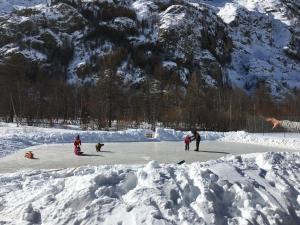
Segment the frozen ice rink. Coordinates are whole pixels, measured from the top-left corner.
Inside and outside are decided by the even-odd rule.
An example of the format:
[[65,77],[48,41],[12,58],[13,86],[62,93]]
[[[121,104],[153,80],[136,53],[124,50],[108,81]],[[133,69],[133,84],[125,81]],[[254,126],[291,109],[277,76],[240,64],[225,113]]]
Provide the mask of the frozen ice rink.
[[[96,152],[95,147],[95,143],[83,143],[82,150],[86,155],[82,156],[77,156],[73,154],[73,144],[53,144],[36,146],[27,149],[21,150],[16,153],[0,159],[0,173],[7,172],[13,172],[25,169],[50,169],[76,167],[86,165],[101,165],[124,164],[145,164],[152,160],[156,160],[162,163],[175,163],[184,160],[188,163],[199,161],[205,161],[219,158],[230,154],[235,155],[251,153],[275,151],[273,152],[281,152],[286,151],[290,152],[295,150],[288,149],[249,144],[234,143],[214,141],[203,141],[200,145],[200,152],[195,152],[195,143],[190,144],[190,151],[184,151],[184,142],[138,142],[106,143],[101,152]],[[25,151],[32,150],[36,158],[31,160],[24,157]]]

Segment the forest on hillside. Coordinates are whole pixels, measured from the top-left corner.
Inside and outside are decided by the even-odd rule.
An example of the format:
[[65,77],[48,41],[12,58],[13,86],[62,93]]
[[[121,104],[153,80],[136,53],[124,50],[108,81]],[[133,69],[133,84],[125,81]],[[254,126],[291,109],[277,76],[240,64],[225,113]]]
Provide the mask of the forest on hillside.
[[2,76],[0,83],[0,115],[2,121],[11,122],[17,118],[25,124],[34,125],[40,120],[48,121],[51,127],[51,121],[64,121],[77,120],[86,128],[92,125],[93,129],[106,129],[112,126],[112,121],[119,122],[121,129],[145,122],[154,125],[159,122],[164,126],[179,129],[190,129],[197,128],[205,130],[213,130],[224,131],[235,130],[264,131],[269,127],[263,124],[263,117],[268,116],[275,116],[281,118],[295,119],[300,118],[300,91],[294,90],[294,96],[288,96],[283,100],[279,102],[274,101],[265,85],[261,83],[256,92],[251,96],[247,95],[243,90],[226,86],[220,88],[206,87],[202,86],[199,72],[194,71],[188,85],[183,87],[177,75],[169,74],[160,67],[156,68],[156,72],[135,86],[125,87],[123,78],[117,74],[113,59],[104,63],[108,66],[99,72],[101,78],[94,84],[69,85],[62,78],[45,76],[37,72],[35,77],[30,81],[24,77],[21,80],[18,72],[18,79],[14,76]]
[[[118,123],[118,128],[137,127],[144,122],[154,126],[159,123],[166,127],[181,129],[198,129],[219,131],[244,130],[261,132],[270,128],[264,122],[265,116],[274,116],[284,119],[300,120],[300,92],[297,88],[299,67],[298,38],[296,27],[289,27],[266,14],[257,13],[235,5],[237,14],[232,22],[227,24],[215,8],[203,3],[195,4],[185,0],[175,1],[150,1],[141,5],[134,1],[96,1],[65,0],[52,2],[51,4],[17,8],[9,14],[0,16],[0,117],[2,121],[10,122],[14,121],[30,125],[40,125],[40,121],[52,127],[56,122],[79,121],[84,129],[108,129]],[[288,6],[287,10],[289,18],[297,17],[298,11],[291,11]],[[284,31],[291,40],[282,41],[280,35]]]

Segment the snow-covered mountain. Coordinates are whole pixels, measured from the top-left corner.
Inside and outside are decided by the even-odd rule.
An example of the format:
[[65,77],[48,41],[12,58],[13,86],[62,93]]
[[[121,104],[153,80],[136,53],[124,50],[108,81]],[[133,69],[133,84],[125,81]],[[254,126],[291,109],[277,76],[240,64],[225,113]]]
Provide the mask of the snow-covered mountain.
[[296,0],[166,0],[123,0],[119,1],[107,0],[34,0],[30,1],[12,0],[0,1],[0,71],[11,64],[23,64],[28,71],[45,71],[49,74],[63,74],[70,83],[88,81],[99,78],[99,71],[104,65],[103,60],[109,57],[117,67],[118,74],[124,78],[124,82],[130,85],[142,81],[144,77],[156,71],[158,64],[166,74],[176,74],[184,85],[188,83],[194,70],[200,71],[203,85],[216,86],[227,84],[245,89],[248,93],[252,93],[259,84],[263,83],[268,86],[274,96],[282,97],[292,89],[300,87],[300,31],[299,27],[300,3]]
[[283,96],[290,89],[299,87],[300,64],[299,63],[299,33],[297,33],[297,26],[299,26],[299,9],[300,3],[295,1],[267,0],[268,1],[254,0],[237,0],[235,1],[217,1],[209,2],[219,9],[218,14],[229,27],[234,46],[232,56],[232,61],[228,69],[228,73],[232,84],[249,90],[253,90],[259,82],[263,82],[269,86],[273,95]]

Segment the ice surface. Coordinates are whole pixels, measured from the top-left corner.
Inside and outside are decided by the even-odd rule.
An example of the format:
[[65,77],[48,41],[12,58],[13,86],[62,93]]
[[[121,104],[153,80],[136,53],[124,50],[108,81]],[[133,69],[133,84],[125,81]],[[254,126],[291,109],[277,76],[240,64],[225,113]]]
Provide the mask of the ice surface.
[[[125,164],[145,164],[152,160],[156,160],[162,163],[175,163],[183,160],[187,163],[198,162],[204,162],[210,160],[217,159],[226,155],[238,155],[251,153],[268,152],[298,152],[298,150],[293,150],[286,148],[282,148],[259,145],[214,141],[206,141],[200,142],[200,152],[194,151],[195,147],[195,142],[190,143],[190,151],[184,151],[184,141],[142,142],[130,142],[106,143],[100,152],[96,152],[95,147],[96,143],[90,143],[82,142],[81,150],[87,155],[80,157],[75,155],[73,151],[74,147],[72,143],[64,144],[47,144],[30,147],[26,149],[20,150],[13,154],[0,158],[0,173],[11,172],[28,169],[51,169],[76,167],[88,165],[102,165]],[[23,157],[28,150],[33,152],[35,160],[29,160]]]
[[[29,126],[23,126],[17,127],[16,124],[12,124],[0,123],[0,157],[14,152],[18,150],[32,146],[44,144],[72,143],[75,136],[79,134],[85,143],[112,142],[132,142],[165,141],[182,141],[185,135],[192,133],[189,132],[176,131],[172,129],[158,128],[154,131],[147,129],[130,129],[122,131],[86,131],[78,130],[78,128],[68,129],[42,128]],[[199,131],[203,141],[204,140],[212,140],[250,144],[256,144],[283,148],[296,150],[300,150],[300,134],[290,133],[285,133],[267,134],[263,133],[259,134],[248,133],[243,131],[229,132]],[[152,134],[154,138],[148,138],[147,136],[148,132]]]

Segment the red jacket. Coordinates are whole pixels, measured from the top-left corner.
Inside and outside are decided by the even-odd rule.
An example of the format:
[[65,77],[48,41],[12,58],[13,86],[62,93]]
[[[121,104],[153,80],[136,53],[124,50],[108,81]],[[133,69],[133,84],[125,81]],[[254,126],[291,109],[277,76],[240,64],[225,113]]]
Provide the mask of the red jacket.
[[187,135],[184,139],[185,144],[189,144],[191,142],[191,138],[188,136]]

